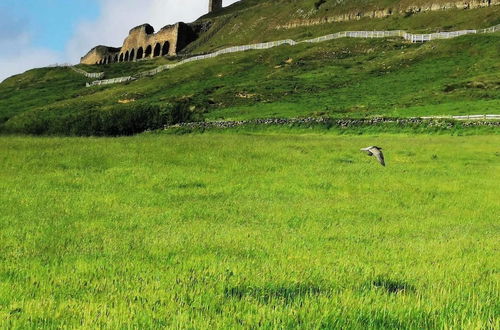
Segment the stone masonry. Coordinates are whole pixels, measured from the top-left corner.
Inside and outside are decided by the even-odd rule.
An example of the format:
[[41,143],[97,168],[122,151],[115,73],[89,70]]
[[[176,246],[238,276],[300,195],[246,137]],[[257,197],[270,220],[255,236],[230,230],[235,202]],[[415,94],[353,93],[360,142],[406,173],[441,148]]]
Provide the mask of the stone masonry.
[[[198,34],[200,27],[193,24],[187,24],[180,22],[173,25],[168,25],[164,27],[159,31],[155,33],[154,28],[148,24],[144,24],[131,29],[128,36],[124,41],[122,47],[118,48],[103,46],[97,46],[92,49],[81,59],[80,63],[88,65],[105,64],[134,61],[162,56],[174,56],[190,43],[197,39]],[[209,0],[209,7],[210,12],[221,9],[222,7],[222,0]]]
[[276,26],[276,30],[284,29],[288,29],[332,23],[344,22],[358,20],[365,18],[385,18],[394,15],[402,15],[409,16],[415,14],[434,11],[440,11],[454,9],[464,9],[464,10],[488,7],[500,5],[500,0],[450,0],[450,2],[446,2],[432,3],[432,1],[424,5],[416,5],[386,8],[368,11],[354,11],[335,16],[316,18],[310,18],[296,19],[292,20],[286,24]]
[[222,0],[209,0],[209,13],[216,11],[223,8]]

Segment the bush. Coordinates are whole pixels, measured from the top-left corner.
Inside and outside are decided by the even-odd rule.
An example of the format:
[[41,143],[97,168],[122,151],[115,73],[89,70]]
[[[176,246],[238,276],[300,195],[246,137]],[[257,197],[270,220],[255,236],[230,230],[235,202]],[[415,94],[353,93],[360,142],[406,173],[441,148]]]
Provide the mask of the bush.
[[160,129],[167,125],[172,125],[180,123],[199,120],[198,114],[190,110],[190,105],[188,99],[160,105],[140,104],[124,104],[108,109],[103,109],[95,104],[87,109],[76,112],[68,112],[64,113],[62,109],[56,109],[50,108],[42,110],[22,113],[6,122],[1,130],[8,133],[17,133],[39,135],[66,135],[89,136],[115,136],[136,134],[149,130]]

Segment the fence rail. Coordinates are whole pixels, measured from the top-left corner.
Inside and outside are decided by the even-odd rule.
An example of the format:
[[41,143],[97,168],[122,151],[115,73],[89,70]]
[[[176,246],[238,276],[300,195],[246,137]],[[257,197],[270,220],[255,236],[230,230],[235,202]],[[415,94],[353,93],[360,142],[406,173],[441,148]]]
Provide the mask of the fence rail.
[[[263,43],[230,47],[209,54],[194,56],[173,64],[162,65],[152,70],[141,72],[132,76],[105,80],[98,80],[87,84],[87,87],[127,82],[140,78],[155,75],[166,70],[172,69],[178,66],[188,63],[201,60],[213,58],[224,54],[240,52],[251,50],[269,49],[283,45],[288,45],[292,46],[303,43],[316,43],[343,38],[377,38],[400,37],[413,43],[425,42],[440,39],[449,39],[469,34],[490,33],[500,31],[500,24],[489,28],[477,30],[467,30],[448,32],[443,32],[428,34],[412,34],[402,30],[384,31],[348,31],[340,32],[298,42],[290,39]],[[92,75],[99,75],[97,74],[91,74],[79,69],[72,67],[73,70],[79,70],[85,72],[85,76]],[[105,74],[103,73],[98,73],[103,75],[99,79]]]
[[418,117],[416,118],[425,119],[444,119],[465,120],[500,120],[500,115],[491,114],[489,115],[470,115],[450,116],[436,116]]
[[97,79],[101,79],[103,78],[105,74],[104,72],[96,73],[89,73],[81,69],[77,68],[73,66],[70,66],[71,69],[76,72],[83,75],[88,78]]

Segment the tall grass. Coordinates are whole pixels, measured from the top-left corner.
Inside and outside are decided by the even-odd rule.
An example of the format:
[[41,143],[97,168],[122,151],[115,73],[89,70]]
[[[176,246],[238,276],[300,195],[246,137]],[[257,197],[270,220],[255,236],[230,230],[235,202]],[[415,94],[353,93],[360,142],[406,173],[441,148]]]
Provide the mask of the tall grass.
[[[345,136],[307,134],[206,134],[196,135],[147,135],[113,139],[0,137],[0,328],[116,327],[249,328],[254,327],[347,328],[498,328],[498,242],[500,138],[496,135],[462,137],[389,135]],[[385,169],[358,150],[373,143],[384,148],[388,165]]]

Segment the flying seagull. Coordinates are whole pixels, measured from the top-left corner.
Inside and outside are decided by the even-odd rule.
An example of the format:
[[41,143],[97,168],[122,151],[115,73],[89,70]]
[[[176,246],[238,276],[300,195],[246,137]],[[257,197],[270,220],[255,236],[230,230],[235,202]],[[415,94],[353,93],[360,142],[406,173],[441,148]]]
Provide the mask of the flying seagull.
[[371,146],[366,148],[361,149],[361,151],[365,151],[368,155],[369,156],[375,156],[378,160],[382,166],[385,166],[385,162],[383,153],[382,152],[382,148],[375,146]]

